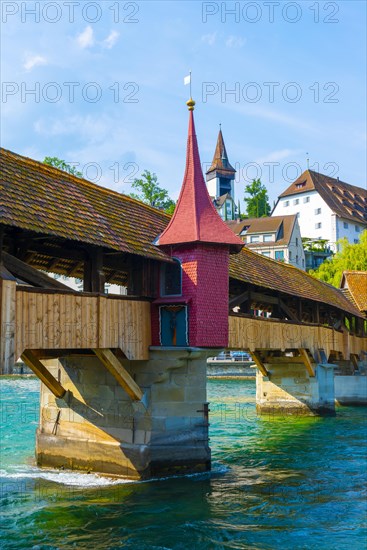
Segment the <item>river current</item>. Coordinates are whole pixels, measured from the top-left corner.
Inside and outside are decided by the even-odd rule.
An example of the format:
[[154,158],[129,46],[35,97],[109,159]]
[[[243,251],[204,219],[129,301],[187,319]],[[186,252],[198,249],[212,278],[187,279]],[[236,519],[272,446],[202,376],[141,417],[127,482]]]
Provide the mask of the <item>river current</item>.
[[367,433],[366,408],[339,408],[335,418],[258,417],[255,408],[255,382],[246,380],[208,380],[208,399],[210,403],[210,442],[214,467],[210,473],[144,482],[126,482],[114,481],[92,474],[40,470],[34,464],[35,432],[38,420],[39,383],[34,377],[1,379],[1,502],[2,514],[0,548],[44,550],[69,549],[201,550],[212,549],[227,549],[286,550],[290,549],[345,550],[365,550],[367,546],[366,518],[367,500]]

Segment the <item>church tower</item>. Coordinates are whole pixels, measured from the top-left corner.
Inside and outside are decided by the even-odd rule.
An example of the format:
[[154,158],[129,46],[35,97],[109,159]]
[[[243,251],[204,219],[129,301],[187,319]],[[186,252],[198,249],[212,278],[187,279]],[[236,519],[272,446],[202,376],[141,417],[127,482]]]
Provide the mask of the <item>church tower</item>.
[[[218,214],[209,195],[202,172],[193,114],[195,102],[191,98],[187,103],[189,111],[189,121],[185,172],[181,191],[174,214],[166,228],[155,243],[174,259],[172,263],[168,263],[161,269],[160,297],[153,306],[160,309],[152,312],[156,319],[152,324],[158,327],[159,334],[153,330],[153,341],[154,345],[193,347],[226,347],[228,343],[228,314],[229,254],[239,252],[244,244],[222,220]],[[234,173],[233,169],[226,160],[226,173]],[[222,138],[221,156],[226,155]]]
[[236,211],[234,191],[234,183],[236,171],[229,162],[221,128],[220,127],[215,151],[211,166],[206,173],[206,178],[208,191],[220,216],[224,220],[234,220],[236,217]]
[[234,182],[236,171],[229,162],[221,128],[220,127],[215,151],[211,166],[206,173],[206,178],[209,195],[217,198],[227,194],[231,196],[233,200],[235,199],[234,194]]

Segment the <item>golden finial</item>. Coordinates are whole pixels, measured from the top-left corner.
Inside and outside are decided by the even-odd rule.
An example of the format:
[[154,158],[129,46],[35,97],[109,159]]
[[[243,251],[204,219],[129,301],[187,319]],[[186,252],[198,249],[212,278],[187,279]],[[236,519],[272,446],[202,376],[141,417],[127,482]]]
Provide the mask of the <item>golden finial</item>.
[[191,97],[186,103],[188,107],[189,112],[194,110],[195,102]]

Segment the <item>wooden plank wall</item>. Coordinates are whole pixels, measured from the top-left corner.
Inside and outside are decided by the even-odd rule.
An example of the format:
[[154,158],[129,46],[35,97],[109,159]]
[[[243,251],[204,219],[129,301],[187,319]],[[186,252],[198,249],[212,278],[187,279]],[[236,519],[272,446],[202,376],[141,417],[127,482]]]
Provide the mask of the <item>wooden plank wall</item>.
[[0,278],[0,374],[11,374],[16,360],[15,343],[16,299],[16,284],[15,280]]
[[75,293],[58,293],[54,291],[31,291],[18,288],[16,294],[16,321],[15,354],[18,358],[25,349],[77,349],[100,348],[121,348],[129,359],[136,360],[148,359],[148,349],[151,343],[150,303],[146,301],[130,300],[123,298],[87,295]]
[[253,351],[263,349],[278,349],[307,348],[314,354],[320,349],[324,349],[328,358],[331,351],[342,352],[345,359],[350,359],[350,353],[359,354],[363,351],[367,351],[367,338],[362,338],[321,326],[278,321],[259,317],[255,318],[248,318],[240,316],[229,316],[229,349],[241,349]]

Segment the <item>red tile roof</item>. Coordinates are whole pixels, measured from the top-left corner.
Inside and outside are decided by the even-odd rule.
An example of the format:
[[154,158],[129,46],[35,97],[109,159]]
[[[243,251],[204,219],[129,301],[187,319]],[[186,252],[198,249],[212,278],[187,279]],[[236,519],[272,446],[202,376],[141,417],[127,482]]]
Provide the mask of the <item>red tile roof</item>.
[[164,246],[178,244],[199,242],[204,243],[229,245],[231,252],[237,252],[243,247],[243,243],[226,225],[218,214],[208,193],[202,171],[192,109],[189,114],[189,123],[187,147],[186,166],[181,192],[172,218],[167,227],[159,237],[158,246]]
[[341,284],[341,288],[347,288],[349,291],[353,300],[356,304],[359,310],[363,312],[367,312],[367,271],[344,271],[343,274]]
[[1,164],[0,185],[0,224],[40,233],[105,247],[111,249],[157,259],[167,259],[166,254],[152,244],[158,233],[165,228],[170,218],[165,213],[127,196],[95,184],[39,162],[16,154],[4,149],[0,149]]
[[278,198],[294,195],[311,191],[317,191],[326,203],[337,216],[367,225],[367,189],[351,185],[334,178],[321,174],[311,170],[307,170],[281,194]]

